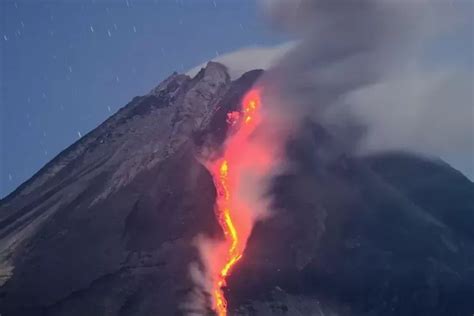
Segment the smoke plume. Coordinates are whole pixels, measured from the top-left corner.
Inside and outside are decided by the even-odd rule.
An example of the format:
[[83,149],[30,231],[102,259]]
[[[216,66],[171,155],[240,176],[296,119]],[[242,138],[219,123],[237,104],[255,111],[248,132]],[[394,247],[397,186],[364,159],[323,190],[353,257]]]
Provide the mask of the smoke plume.
[[422,10],[427,8],[420,2],[407,4],[407,2],[365,0],[361,1],[301,0],[303,1],[263,1],[262,5],[272,23],[300,38],[301,42],[292,50],[272,69],[265,76],[266,84],[274,88],[270,95],[271,99],[270,103],[286,116],[296,121],[306,118],[311,118],[330,131],[348,146],[354,146],[360,139],[360,134],[353,131],[361,123],[356,121],[350,107],[347,103],[347,96],[356,91],[379,82],[401,64],[406,56],[416,49],[417,39],[425,26],[425,15]]
[[292,1],[279,0],[260,2],[271,24],[301,40],[265,75],[266,85],[273,87],[268,103],[278,107],[280,113],[294,121],[310,118],[323,126],[347,146],[346,150],[356,150],[361,154],[382,150],[407,150],[425,155],[443,157],[472,176],[474,172],[474,145],[473,140],[474,98],[470,87],[473,81],[472,71],[442,64],[436,67],[423,61],[436,54],[433,50],[433,42],[440,41],[452,42],[453,34],[471,28],[467,41],[465,54],[472,56],[472,4],[460,1],[393,1],[375,0],[353,1],[308,0]]

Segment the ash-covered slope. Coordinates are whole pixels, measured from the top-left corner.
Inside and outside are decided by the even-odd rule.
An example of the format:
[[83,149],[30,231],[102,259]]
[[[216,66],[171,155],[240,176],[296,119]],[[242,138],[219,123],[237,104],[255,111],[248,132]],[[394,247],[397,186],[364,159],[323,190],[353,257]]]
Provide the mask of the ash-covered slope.
[[[261,71],[250,71],[232,83],[223,65],[210,63],[195,78],[174,74],[145,96],[135,98],[117,113],[54,159],[33,177],[0,203],[0,273],[3,285],[0,290],[0,314],[5,315],[141,315],[180,315],[186,312],[183,305],[193,287],[189,274],[189,263],[200,260],[192,241],[199,233],[221,236],[213,211],[215,191],[211,176],[196,158],[211,144],[217,146],[224,140],[226,131],[226,113],[237,108],[242,97],[260,75]],[[244,256],[230,278],[227,294],[231,315],[462,315],[474,312],[470,297],[474,297],[474,242],[471,228],[474,224],[474,184],[446,164],[399,153],[389,153],[363,158],[353,157],[339,148],[337,141],[317,124],[308,123],[288,145],[288,157],[295,168],[275,180],[272,190],[275,207],[273,216],[255,227]]]
[[294,167],[274,182],[273,192],[275,209],[273,218],[256,225],[238,272],[231,276],[229,282],[233,307],[243,315],[469,315],[474,312],[474,240],[472,230],[474,223],[474,184],[459,172],[443,162],[418,157],[409,153],[391,152],[365,157],[353,157],[339,150],[335,140],[314,123],[308,123],[296,139],[288,143],[288,157]]
[[227,110],[221,107],[236,107],[241,96],[256,80],[261,71],[253,71],[232,83],[223,65],[211,63],[192,79],[184,75],[174,74],[145,96],[135,98],[116,114],[59,155],[30,180],[0,203],[0,247],[3,285],[0,296],[0,314],[5,315],[133,315],[174,315],[191,288],[188,270],[190,262],[197,261],[197,252],[191,241],[199,233],[218,233],[218,226],[213,213],[215,193],[211,176],[195,158],[196,146],[200,133],[208,128],[213,116]]

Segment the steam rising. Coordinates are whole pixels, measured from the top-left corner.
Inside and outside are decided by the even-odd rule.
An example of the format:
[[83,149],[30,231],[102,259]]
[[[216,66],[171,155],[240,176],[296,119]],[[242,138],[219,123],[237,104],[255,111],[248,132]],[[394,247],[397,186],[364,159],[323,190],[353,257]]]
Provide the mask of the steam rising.
[[[234,79],[246,71],[258,68],[269,70],[266,78],[267,94],[274,114],[276,106],[283,115],[294,121],[303,117],[310,117],[331,127],[333,133],[338,133],[347,144],[362,153],[384,150],[406,150],[430,156],[440,157],[474,178],[474,125],[474,97],[472,93],[473,71],[473,53],[474,3],[462,0],[440,1],[319,1],[261,0],[261,6],[271,24],[275,27],[294,36],[297,40],[271,47],[249,47],[220,56],[214,60],[225,63]],[[444,58],[431,62],[432,55],[438,55],[439,47],[433,50],[433,43],[443,41],[449,46],[455,37],[464,42],[463,51],[451,56],[443,52],[450,47],[441,48]],[[365,134],[361,134],[361,127],[365,127]],[[188,73],[195,74],[197,67]],[[460,54],[462,61],[455,60]]]
[[359,135],[352,130],[356,125],[345,99],[350,93],[378,82],[399,64],[400,59],[414,48],[417,36],[424,23],[421,3],[407,5],[392,1],[339,1],[323,0],[317,1],[303,0],[291,1],[262,2],[272,22],[302,38],[299,45],[287,54],[274,69],[268,72],[266,78],[275,88],[271,96],[283,101],[275,103],[280,106],[279,110],[297,120],[307,117],[311,117],[335,134],[349,146],[357,142]]
[[426,49],[434,39],[461,27],[471,28],[471,44],[466,54],[472,54],[472,3],[457,1],[397,1],[371,0],[357,1],[347,0],[335,1],[327,0],[273,1],[260,1],[263,8],[272,24],[300,39],[299,45],[287,53],[265,76],[266,85],[273,87],[270,100],[264,102],[279,106],[279,112],[297,122],[304,118],[310,118],[322,125],[341,141],[348,150],[356,150],[360,153],[371,151],[397,149],[408,150],[431,156],[442,156],[474,175],[474,146],[473,139],[474,103],[471,89],[473,80],[472,72],[452,68],[426,70],[421,61],[426,55]]

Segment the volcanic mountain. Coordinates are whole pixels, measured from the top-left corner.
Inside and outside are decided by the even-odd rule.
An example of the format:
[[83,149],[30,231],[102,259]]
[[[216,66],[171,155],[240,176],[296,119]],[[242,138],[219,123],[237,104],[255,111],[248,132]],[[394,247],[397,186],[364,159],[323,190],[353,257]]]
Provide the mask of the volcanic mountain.
[[[0,314],[13,316],[94,315],[213,315],[211,305],[205,311],[194,309],[188,298],[195,285],[190,276],[190,263],[201,261],[193,240],[200,234],[224,238],[214,212],[216,192],[212,176],[199,160],[211,148],[220,148],[228,133],[227,113],[239,110],[242,98],[262,74],[262,70],[252,70],[232,82],[224,65],[211,62],[194,77],[174,73],[145,96],[137,97],[95,129],[62,152],[0,203]],[[330,132],[309,119],[286,145],[286,157],[294,167],[273,180],[270,193],[273,203],[272,216],[254,226],[244,254],[229,277],[225,291],[231,315],[472,315],[474,307],[474,183],[441,160],[424,158],[405,152],[385,152],[362,157],[343,151]]]

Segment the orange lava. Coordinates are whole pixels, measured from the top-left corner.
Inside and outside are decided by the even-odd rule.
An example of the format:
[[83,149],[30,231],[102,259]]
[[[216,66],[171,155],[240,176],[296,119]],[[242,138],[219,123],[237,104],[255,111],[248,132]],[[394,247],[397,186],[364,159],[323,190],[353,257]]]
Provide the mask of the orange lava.
[[252,89],[244,98],[241,112],[232,112],[228,114],[227,121],[234,132],[227,140],[223,157],[210,168],[213,176],[217,192],[216,214],[225,237],[225,258],[219,258],[218,269],[218,275],[214,277],[212,293],[213,307],[218,316],[227,316],[227,302],[222,289],[226,286],[226,279],[234,265],[241,259],[252,227],[251,220],[244,216],[250,207],[237,199],[236,193],[241,181],[242,173],[241,160],[250,160],[248,156],[253,154],[251,150],[245,150],[248,145],[248,139],[257,127],[260,121],[259,113],[260,99],[259,89]]

